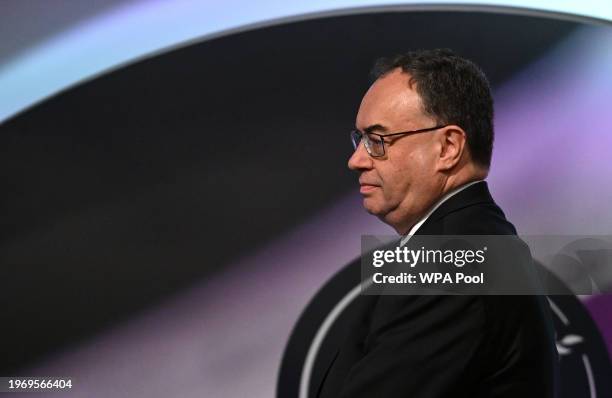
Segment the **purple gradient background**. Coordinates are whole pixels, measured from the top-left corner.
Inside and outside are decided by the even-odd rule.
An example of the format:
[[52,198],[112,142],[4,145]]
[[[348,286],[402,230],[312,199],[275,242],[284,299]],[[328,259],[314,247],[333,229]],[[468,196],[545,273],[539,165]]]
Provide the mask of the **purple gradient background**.
[[[584,28],[533,65],[496,93],[496,139],[493,168],[489,180],[493,195],[519,230],[519,234],[610,235],[612,230],[612,213],[609,209],[612,198],[612,159],[609,152],[612,147],[612,118],[610,103],[612,96],[612,52],[612,28]],[[605,295],[597,297],[583,298],[584,302],[603,334],[608,347],[608,352],[612,354],[612,296]]]
[[[246,254],[226,272],[134,318],[28,370],[29,375],[71,376],[76,387],[69,393],[33,393],[32,396],[117,397],[268,397],[273,396],[280,359],[292,327],[311,297],[340,268],[358,255],[360,234],[392,234],[390,229],[363,211],[356,183],[355,192],[270,245]],[[609,155],[612,145],[610,101],[612,90],[612,54],[612,28],[594,27],[581,30],[496,92],[497,132],[493,169],[489,181],[495,197],[522,234],[608,234],[612,226],[612,213],[607,210],[612,198],[612,160]],[[612,350],[612,296],[585,299],[586,304],[605,335],[608,345]]]

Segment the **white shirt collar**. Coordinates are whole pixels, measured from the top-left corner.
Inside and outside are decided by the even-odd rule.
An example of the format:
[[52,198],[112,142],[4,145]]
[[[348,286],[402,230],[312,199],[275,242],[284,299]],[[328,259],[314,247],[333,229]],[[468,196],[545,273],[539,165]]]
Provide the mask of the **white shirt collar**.
[[402,237],[400,245],[401,246],[405,245],[408,241],[431,215],[439,206],[451,197],[462,191],[467,188],[475,184],[485,180],[476,180],[461,186],[451,191],[446,194],[426,213],[424,217],[419,220],[409,231],[407,234]]

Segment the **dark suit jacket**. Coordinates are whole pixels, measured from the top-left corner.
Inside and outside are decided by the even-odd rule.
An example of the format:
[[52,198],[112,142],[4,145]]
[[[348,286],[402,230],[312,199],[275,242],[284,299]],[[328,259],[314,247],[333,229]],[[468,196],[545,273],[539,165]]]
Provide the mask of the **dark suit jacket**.
[[[547,398],[555,396],[558,376],[558,360],[554,339],[554,331],[549,307],[545,296],[464,296],[448,295],[426,296],[359,296],[349,315],[345,337],[328,369],[316,395],[322,398],[362,398],[391,397],[424,398],[444,397]],[[493,200],[484,181],[465,189],[444,202],[427,220],[416,233],[427,235],[514,235],[516,230]]]

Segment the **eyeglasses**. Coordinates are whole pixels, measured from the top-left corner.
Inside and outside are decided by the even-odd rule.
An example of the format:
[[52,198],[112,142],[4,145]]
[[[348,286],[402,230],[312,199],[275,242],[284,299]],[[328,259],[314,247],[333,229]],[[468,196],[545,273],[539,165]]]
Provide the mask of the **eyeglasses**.
[[356,150],[363,138],[365,147],[370,156],[375,157],[381,157],[385,155],[384,137],[414,134],[419,133],[432,131],[448,126],[446,125],[440,125],[434,127],[410,131],[386,134],[371,133],[365,133],[365,134],[358,130],[352,130],[350,134],[351,136],[351,140],[355,150]]

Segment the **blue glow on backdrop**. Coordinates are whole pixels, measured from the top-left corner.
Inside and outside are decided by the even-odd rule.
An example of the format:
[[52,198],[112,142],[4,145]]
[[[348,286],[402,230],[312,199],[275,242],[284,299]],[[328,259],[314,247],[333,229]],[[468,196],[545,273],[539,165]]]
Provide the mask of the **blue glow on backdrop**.
[[[152,0],[141,0],[117,5],[92,18],[81,21],[54,36],[41,38],[39,43],[0,63],[0,122],[55,94],[86,80],[139,59],[230,30],[286,18],[291,19],[305,14],[327,12],[335,12],[356,7],[403,6],[418,4],[423,7],[441,4],[462,5],[460,1],[384,1],[316,0],[292,2],[228,0],[223,2],[183,0],[166,1]],[[606,19],[612,21],[612,4],[606,1],[532,1],[471,1],[471,5],[490,5],[552,11]]]

